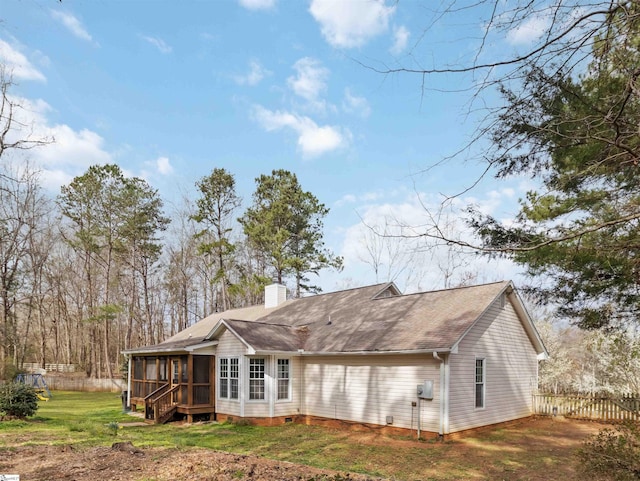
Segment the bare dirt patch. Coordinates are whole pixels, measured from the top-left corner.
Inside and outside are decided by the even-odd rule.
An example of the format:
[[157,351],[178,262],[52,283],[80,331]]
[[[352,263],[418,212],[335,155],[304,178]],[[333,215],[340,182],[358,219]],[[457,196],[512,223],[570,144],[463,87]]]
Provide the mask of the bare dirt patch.
[[[75,480],[79,481],[114,480],[118,481],[149,480],[165,481],[186,480],[195,480],[237,481],[242,479],[298,481],[311,479],[333,479],[335,472],[279,461],[275,461],[253,456],[231,454],[198,448],[191,448],[187,450],[169,449],[127,449],[107,447],[100,447],[78,450],[69,447],[29,446],[4,451],[0,463],[0,474],[19,474],[23,480]],[[362,475],[350,475],[347,479],[361,481],[373,479]]]
[[[442,442],[427,442],[354,432],[348,434],[350,444],[388,447],[388,455],[366,461],[367,471],[390,473],[387,478],[398,480],[453,480],[460,479],[551,480],[573,481],[581,479],[576,470],[575,451],[588,436],[599,431],[604,425],[589,422],[554,420],[546,418],[529,420],[507,428],[491,430],[454,441]],[[0,474],[20,474],[23,480],[76,480],[81,481],[112,480],[148,481],[181,480],[278,480],[287,481],[347,479],[357,481],[380,479],[357,474],[343,473],[336,477],[336,472],[256,456],[233,454],[201,448],[172,449],[166,448],[139,448],[135,446],[100,447],[81,449],[68,446],[17,446],[0,448]]]

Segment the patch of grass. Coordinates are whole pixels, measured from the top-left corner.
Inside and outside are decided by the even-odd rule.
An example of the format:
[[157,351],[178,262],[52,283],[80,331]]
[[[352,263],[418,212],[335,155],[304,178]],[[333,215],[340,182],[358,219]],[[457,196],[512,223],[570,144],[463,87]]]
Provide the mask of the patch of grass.
[[68,445],[80,448],[112,445],[115,431],[119,441],[131,441],[136,447],[190,449],[194,447],[207,448],[240,454],[250,454],[322,468],[356,472],[393,479],[413,480],[502,479],[554,479],[547,476],[550,472],[564,481],[578,479],[567,461],[577,446],[565,448],[558,444],[550,444],[548,439],[562,440],[563,436],[550,435],[549,429],[562,429],[556,424],[541,430],[534,423],[525,428],[508,428],[481,433],[457,441],[443,442],[418,442],[408,437],[377,437],[321,427],[287,423],[277,427],[264,427],[233,423],[218,424],[214,423],[193,424],[188,426],[175,424],[139,426],[126,426],[135,419],[122,411],[120,396],[112,393],[85,393],[56,391],[49,402],[41,404],[38,415],[25,421],[15,420],[0,422],[0,445],[4,449],[27,445]]
[[12,420],[7,420],[0,422],[0,430],[13,430],[18,429],[25,428],[31,425],[30,422],[25,420],[11,419]]

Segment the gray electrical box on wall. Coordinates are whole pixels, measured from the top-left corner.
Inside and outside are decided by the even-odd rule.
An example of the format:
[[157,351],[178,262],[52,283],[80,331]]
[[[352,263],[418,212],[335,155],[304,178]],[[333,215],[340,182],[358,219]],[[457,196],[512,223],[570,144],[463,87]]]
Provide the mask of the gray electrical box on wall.
[[430,400],[434,399],[433,398],[433,392],[434,380],[426,380],[421,384],[417,385],[417,394],[418,398]]

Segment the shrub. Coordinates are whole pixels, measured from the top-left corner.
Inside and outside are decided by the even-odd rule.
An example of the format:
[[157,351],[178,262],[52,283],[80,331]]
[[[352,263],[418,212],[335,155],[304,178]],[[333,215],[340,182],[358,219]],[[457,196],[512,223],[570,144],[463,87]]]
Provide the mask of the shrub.
[[19,374],[25,372],[20,369],[14,364],[12,359],[10,358],[5,361],[4,365],[0,365],[0,378],[8,381],[13,379]]
[[578,454],[581,460],[581,468],[583,472],[590,479],[597,479],[623,481],[640,480],[640,427],[637,423],[627,422],[616,426],[614,429],[607,428],[589,438],[583,445]]
[[33,416],[36,412],[38,408],[38,398],[36,390],[31,386],[20,383],[5,383],[0,388],[0,414],[5,416],[14,417],[22,419],[28,416]]

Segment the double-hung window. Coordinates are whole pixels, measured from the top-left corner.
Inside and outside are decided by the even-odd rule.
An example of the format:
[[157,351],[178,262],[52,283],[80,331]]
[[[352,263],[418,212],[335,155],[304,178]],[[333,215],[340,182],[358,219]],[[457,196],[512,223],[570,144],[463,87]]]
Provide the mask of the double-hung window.
[[265,358],[253,358],[249,360],[249,400],[265,400]]
[[290,397],[290,364],[289,359],[277,359],[277,400],[288,400]]
[[219,358],[219,398],[226,399],[238,399],[239,397],[238,383],[239,377],[239,362],[238,358]]
[[477,358],[475,362],[475,408],[485,408],[485,388],[486,372],[485,359]]
[[230,383],[229,390],[230,391],[229,395],[230,399],[239,399],[239,358],[230,358],[229,361],[230,361],[229,382]]

